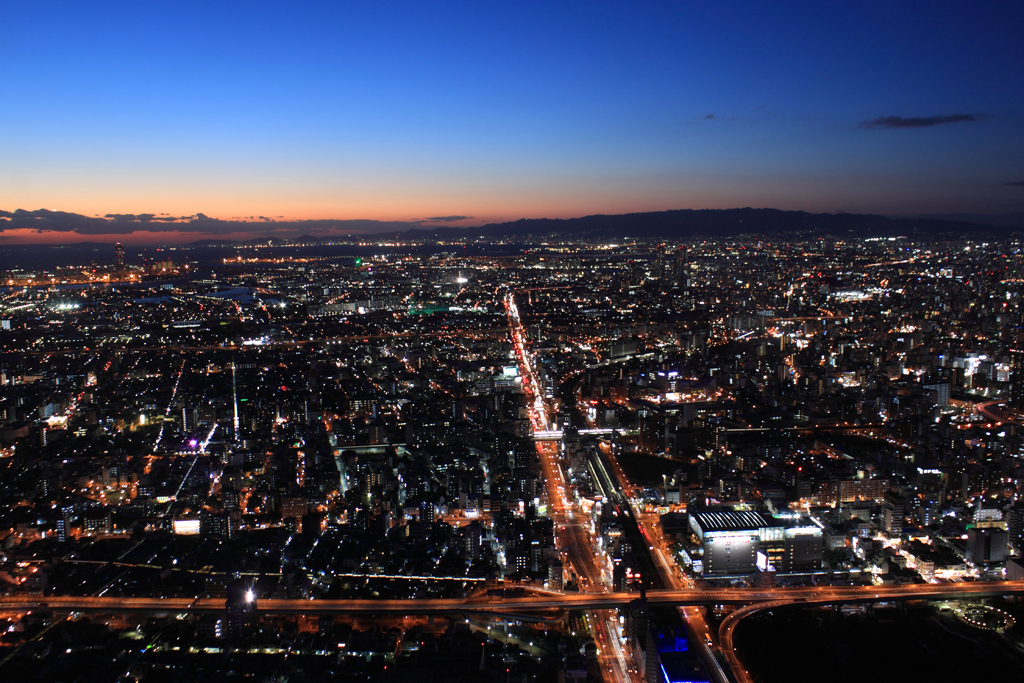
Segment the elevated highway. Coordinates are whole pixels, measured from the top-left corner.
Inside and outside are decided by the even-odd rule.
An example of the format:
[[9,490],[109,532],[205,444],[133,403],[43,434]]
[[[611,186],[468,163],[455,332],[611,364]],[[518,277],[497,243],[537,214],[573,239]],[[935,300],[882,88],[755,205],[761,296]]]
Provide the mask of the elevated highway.
[[[648,604],[681,606],[698,605],[749,605],[751,611],[768,606],[867,603],[909,600],[959,600],[1024,594],[1024,581],[1007,581],[887,586],[754,588],[668,589],[647,591]],[[490,595],[467,598],[383,600],[261,599],[257,603],[259,613],[281,615],[412,614],[492,614],[499,613],[536,614],[554,610],[600,610],[621,608],[639,597],[638,593],[624,592],[604,593],[568,593],[509,597]],[[59,612],[146,613],[211,613],[225,610],[225,600],[212,598],[152,598],[73,596],[43,596],[27,594],[0,596],[0,612],[22,612],[44,610]]]

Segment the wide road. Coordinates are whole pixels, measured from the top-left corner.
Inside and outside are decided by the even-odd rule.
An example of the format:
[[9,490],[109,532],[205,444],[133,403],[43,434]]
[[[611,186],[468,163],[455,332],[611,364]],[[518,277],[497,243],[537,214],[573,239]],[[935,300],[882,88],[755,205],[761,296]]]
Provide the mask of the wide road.
[[[556,539],[561,547],[564,559],[575,575],[581,590],[589,592],[605,592],[604,578],[585,517],[577,514],[571,499],[558,445],[550,442],[537,442],[536,447],[546,493],[549,518],[554,522]],[[548,431],[551,419],[550,411],[543,394],[543,389],[534,370],[527,346],[527,340],[513,294],[508,294],[505,299],[511,339],[515,350],[525,393],[534,400],[529,407],[531,425],[534,432]],[[615,613],[593,611],[588,614],[588,623],[597,647],[601,679],[615,683],[628,683],[631,679],[619,643]]]
[[[675,589],[653,590],[647,592],[647,601],[653,605],[714,605],[719,604],[752,605],[756,603],[819,605],[925,599],[930,600],[958,600],[1024,593],[1024,581],[913,584],[897,586],[810,587]],[[484,596],[468,598],[383,600],[260,599],[257,603],[259,613],[288,615],[371,614],[531,614],[554,610],[606,610],[621,608],[638,597],[637,593],[618,592],[614,593],[571,593],[556,595],[514,596]],[[216,612],[224,609],[224,600],[211,598],[151,598],[72,596],[0,595],[0,612],[22,612],[40,609],[63,612],[144,612],[153,613]]]

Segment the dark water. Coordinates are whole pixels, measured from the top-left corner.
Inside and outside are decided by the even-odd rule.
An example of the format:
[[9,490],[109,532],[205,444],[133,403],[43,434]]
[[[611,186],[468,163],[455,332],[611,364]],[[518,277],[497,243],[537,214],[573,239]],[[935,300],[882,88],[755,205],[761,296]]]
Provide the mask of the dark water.
[[[384,254],[406,254],[429,255],[446,253],[456,255],[509,254],[522,252],[522,245],[420,245],[407,247],[369,246],[324,243],[305,246],[251,246],[211,245],[168,247],[138,247],[129,245],[125,246],[125,260],[128,265],[140,265],[146,262],[172,261],[176,263],[193,263],[203,267],[231,268],[248,264],[225,264],[222,260],[243,257],[273,258],[280,257],[325,257],[330,259],[363,258]],[[94,263],[99,267],[111,267],[115,260],[113,244],[80,243],[60,246],[48,245],[0,245],[0,272],[13,269],[32,270],[54,270],[59,266],[88,266]]]
[[[357,245],[319,245],[304,247],[272,246],[238,248],[231,246],[203,246],[188,247],[125,247],[125,260],[128,265],[140,265],[147,261],[153,262],[170,261],[177,263],[194,263],[224,267],[223,260],[240,256],[268,258],[281,257],[352,257],[394,252],[392,248],[361,247]],[[112,266],[115,260],[113,244],[82,243],[61,246],[41,245],[0,245],[0,270],[8,270],[16,268],[27,270],[54,270],[59,266],[88,266],[94,263],[100,267]]]

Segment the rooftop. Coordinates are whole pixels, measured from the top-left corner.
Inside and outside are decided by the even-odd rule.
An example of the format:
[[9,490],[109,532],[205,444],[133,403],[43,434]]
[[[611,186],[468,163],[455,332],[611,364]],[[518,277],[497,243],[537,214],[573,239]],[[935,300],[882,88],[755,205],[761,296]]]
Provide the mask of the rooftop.
[[692,512],[691,516],[705,533],[712,531],[731,531],[754,530],[767,527],[784,526],[783,522],[755,511],[747,511],[721,510],[719,511],[710,511]]

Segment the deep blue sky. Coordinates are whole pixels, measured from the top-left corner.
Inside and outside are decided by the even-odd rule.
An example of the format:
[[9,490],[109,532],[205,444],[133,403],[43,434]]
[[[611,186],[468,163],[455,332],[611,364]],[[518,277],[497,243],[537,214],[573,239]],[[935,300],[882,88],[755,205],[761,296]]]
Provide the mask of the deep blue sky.
[[0,34],[0,210],[49,208],[86,214],[152,213],[404,220],[438,216],[472,216],[476,222],[531,216],[564,216],[646,210],[749,206],[904,214],[959,212],[1000,213],[1024,210],[1024,175],[1024,3],[867,2],[831,3],[548,2],[287,3],[7,2]]

